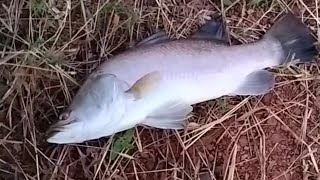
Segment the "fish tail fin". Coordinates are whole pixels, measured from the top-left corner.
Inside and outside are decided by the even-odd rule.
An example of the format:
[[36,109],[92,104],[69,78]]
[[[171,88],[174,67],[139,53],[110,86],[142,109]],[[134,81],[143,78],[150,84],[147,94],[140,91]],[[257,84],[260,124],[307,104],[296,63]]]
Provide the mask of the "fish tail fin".
[[285,64],[292,63],[296,64],[305,63],[311,63],[314,57],[318,54],[317,50],[314,43],[318,41],[313,37],[307,26],[300,21],[296,16],[291,13],[288,13],[273,25],[273,27],[266,33],[265,37],[271,37],[277,40],[281,43],[282,49],[283,47],[284,56],[281,60],[280,64]]

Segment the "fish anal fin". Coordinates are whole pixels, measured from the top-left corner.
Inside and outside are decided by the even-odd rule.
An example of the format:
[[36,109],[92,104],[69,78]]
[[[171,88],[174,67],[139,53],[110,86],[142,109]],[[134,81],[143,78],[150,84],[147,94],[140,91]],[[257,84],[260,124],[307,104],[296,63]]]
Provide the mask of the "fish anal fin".
[[134,99],[138,99],[142,98],[142,97],[155,89],[156,89],[160,82],[162,77],[161,76],[160,72],[156,71],[155,71],[145,75],[141,78],[136,81],[136,82],[125,92],[131,94],[136,98]]
[[260,70],[250,74],[246,77],[245,81],[237,90],[232,93],[235,95],[262,95],[267,93],[273,88],[275,83],[275,79],[274,75],[270,72],[265,70]]
[[172,102],[166,103],[162,106],[158,108],[148,116],[142,124],[153,127],[161,129],[184,129],[186,126],[187,120],[191,115],[193,108],[191,105],[184,103],[180,101],[174,101],[176,102]]

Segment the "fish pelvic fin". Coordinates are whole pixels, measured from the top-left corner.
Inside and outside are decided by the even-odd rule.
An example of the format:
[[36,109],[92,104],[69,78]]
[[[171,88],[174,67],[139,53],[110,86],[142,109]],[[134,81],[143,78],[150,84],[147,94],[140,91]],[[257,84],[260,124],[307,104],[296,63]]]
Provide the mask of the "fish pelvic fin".
[[146,117],[145,121],[141,124],[161,129],[183,129],[185,128],[187,123],[187,119],[191,117],[192,115],[191,113],[193,109],[194,108],[190,105],[181,101],[170,101],[172,102],[165,103],[150,114]]
[[314,57],[318,55],[318,52],[315,46],[315,42],[317,42],[316,38],[314,38],[309,30],[306,25],[301,22],[294,14],[288,13],[275,23],[269,31],[265,34],[264,38],[273,38],[280,42],[282,48],[284,53],[283,57],[279,63],[279,65],[282,65],[290,63],[294,64],[307,63],[311,63]]
[[275,79],[274,75],[270,72],[266,70],[259,70],[248,75],[245,80],[243,84],[235,91],[230,95],[262,95],[267,93],[273,88],[275,83]]

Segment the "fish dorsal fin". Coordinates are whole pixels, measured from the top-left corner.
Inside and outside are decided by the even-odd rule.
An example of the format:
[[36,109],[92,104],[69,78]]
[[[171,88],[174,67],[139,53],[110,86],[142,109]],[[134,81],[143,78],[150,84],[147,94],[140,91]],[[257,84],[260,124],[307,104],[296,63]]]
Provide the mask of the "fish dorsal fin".
[[[189,37],[188,38],[188,39],[192,39],[209,40],[219,44],[229,45],[229,38],[226,30],[226,26],[224,22],[222,17],[221,17],[216,20],[213,19],[208,21],[203,25],[194,33]],[[158,32],[157,32],[142,40],[135,45],[135,47],[152,45],[164,43],[175,40],[177,39],[170,39],[168,34],[164,31],[163,30]]]
[[186,125],[187,119],[192,116],[191,115],[193,108],[192,106],[179,100],[175,100],[177,101],[173,101],[165,103],[150,114],[149,115],[142,124],[153,127],[163,129],[183,129]]
[[273,74],[271,72],[264,70],[259,70],[248,75],[245,80],[244,83],[231,95],[262,95],[266,93],[271,90],[274,86],[275,82],[275,78]]
[[196,39],[209,40],[213,41],[219,44],[229,44],[229,40],[228,35],[226,30],[226,26],[224,22],[222,17],[220,17],[220,18],[216,20],[212,19],[208,21],[203,25],[201,26],[199,30],[192,34],[190,38]]
[[161,76],[160,72],[156,71],[155,71],[145,75],[136,81],[126,92],[127,93],[133,95],[136,100],[141,98],[156,88],[161,80],[162,77]]
[[163,43],[171,41],[168,35],[165,31],[160,31],[156,33],[155,33],[148,37],[142,40],[135,45],[135,47],[144,46],[152,45],[157,44]]

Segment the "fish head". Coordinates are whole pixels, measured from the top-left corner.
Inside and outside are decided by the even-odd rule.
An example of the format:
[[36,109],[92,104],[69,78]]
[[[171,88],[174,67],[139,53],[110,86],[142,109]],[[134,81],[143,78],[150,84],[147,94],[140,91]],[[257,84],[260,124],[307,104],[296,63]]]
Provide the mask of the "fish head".
[[129,98],[125,95],[126,84],[118,80],[115,76],[105,75],[97,77],[93,79],[88,79],[79,90],[69,106],[59,117],[59,121],[51,127],[48,132],[49,134],[48,142],[60,144],[75,143],[81,143],[88,140],[96,139],[116,133],[120,126],[120,122],[124,116]]

